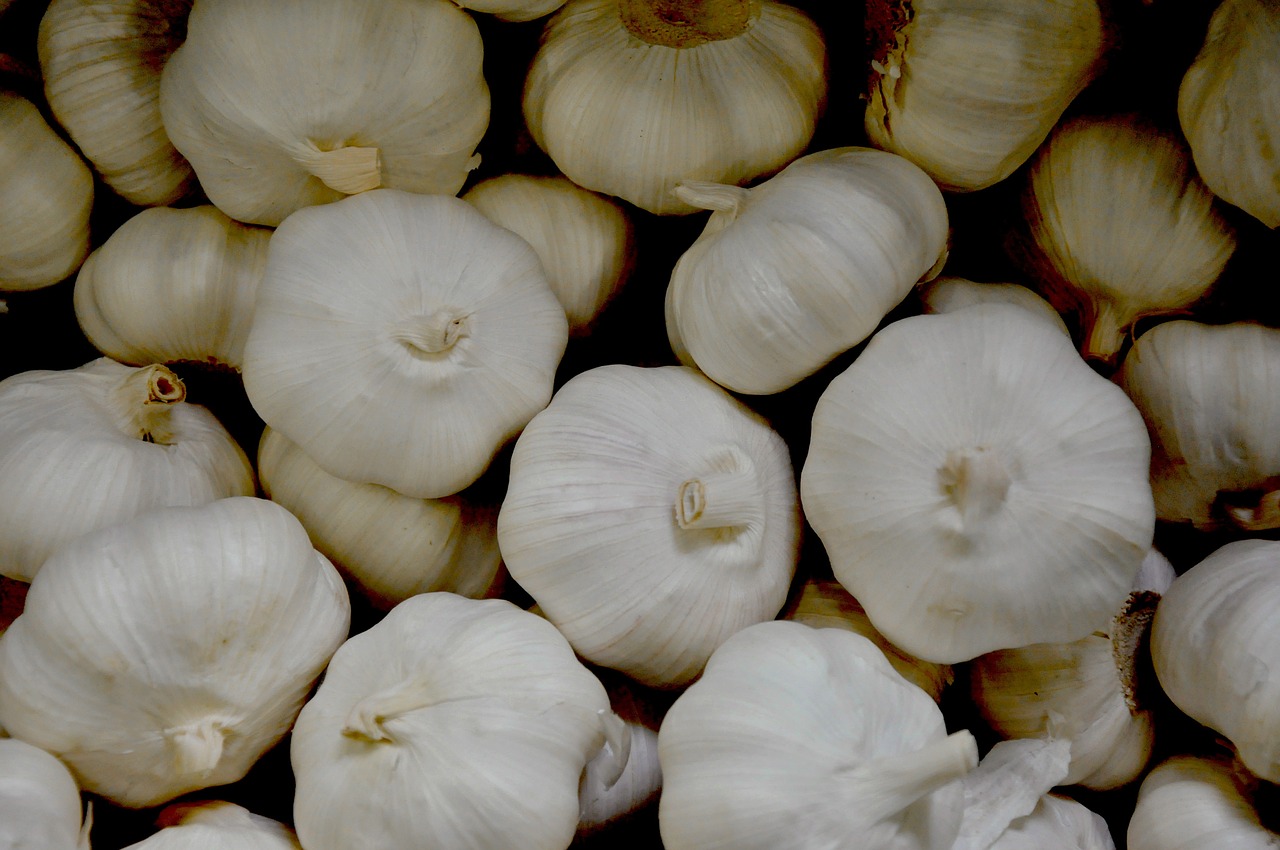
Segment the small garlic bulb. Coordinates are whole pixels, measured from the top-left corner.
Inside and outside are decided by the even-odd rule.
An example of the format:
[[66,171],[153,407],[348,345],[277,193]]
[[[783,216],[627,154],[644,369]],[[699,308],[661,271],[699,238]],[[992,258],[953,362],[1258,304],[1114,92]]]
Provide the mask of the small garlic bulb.
[[280,822],[254,814],[236,804],[220,801],[197,802],[171,804],[160,813],[159,824],[164,828],[150,837],[130,845],[123,850],[303,850],[292,830]]
[[69,769],[54,756],[44,750],[20,740],[5,738],[0,732],[0,847],[9,850],[89,850],[89,834],[92,818],[87,816],[82,824],[80,790]]
[[616,769],[617,756],[608,743],[585,767],[579,785],[580,808],[577,835],[581,837],[597,834],[657,801],[661,790],[662,778],[657,748],[661,714],[653,704],[663,697],[618,674],[601,676],[609,695],[612,710],[625,724],[630,738],[625,765],[619,776]]
[[1068,336],[1070,332],[1059,313],[1043,298],[1027,287],[1012,283],[980,283],[957,277],[944,276],[922,284],[918,289],[925,313],[945,313],[966,307],[989,302],[1009,303],[1023,308],[1039,316]]
[[1127,831],[1128,850],[1204,850],[1211,847],[1215,850],[1274,850],[1280,846],[1280,834],[1263,824],[1254,799],[1258,781],[1225,758],[1178,755],[1170,758],[1153,769],[1143,781]]

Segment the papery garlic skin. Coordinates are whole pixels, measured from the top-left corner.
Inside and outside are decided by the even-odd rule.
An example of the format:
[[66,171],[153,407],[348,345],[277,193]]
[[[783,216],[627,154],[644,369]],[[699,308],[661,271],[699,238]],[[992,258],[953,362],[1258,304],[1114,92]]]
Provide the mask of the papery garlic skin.
[[251,463],[235,440],[207,408],[185,402],[185,389],[176,375],[163,366],[130,367],[102,357],[74,370],[31,370],[0,381],[0,495],[0,574],[29,582],[56,547],[84,533],[116,524],[156,507],[201,505],[224,497],[254,495],[256,483]]
[[799,155],[810,142],[826,99],[826,50],[820,30],[803,11],[769,0],[740,0],[655,6],[645,0],[569,0],[548,23],[526,80],[523,98],[524,119],[536,143],[570,180],[590,190],[617,196],[653,214],[688,214],[696,210],[671,191],[682,181],[701,180],[739,185],[779,169]]
[[189,791],[236,781],[288,731],[312,685],[348,632],[351,612],[346,590],[336,570],[312,547],[301,525],[284,508],[262,499],[236,496],[199,507],[162,507],[111,527],[84,534],[55,551],[32,582],[23,613],[0,638],[0,723],[14,736],[55,753],[72,769],[83,788],[126,807],[152,807]]
[[1073,799],[1046,794],[1040,800],[1032,813],[1013,822],[987,850],[1044,850],[1049,847],[1058,850],[1115,850],[1115,844],[1106,821],[1099,815]]
[[252,813],[238,805],[221,801],[172,804],[161,812],[159,820],[164,828],[152,836],[128,846],[125,850],[302,850],[293,831],[282,823]]
[[1127,845],[1130,850],[1203,850],[1208,847],[1236,850],[1272,850],[1280,846],[1280,834],[1263,825],[1252,797],[1258,783],[1225,758],[1181,755],[1170,758],[1151,771],[1142,783],[1127,831]]
[[0,292],[34,290],[56,284],[75,272],[90,251],[90,215],[94,198],[93,174],[77,154],[48,124],[33,103],[15,94],[0,90],[0,232],[5,236],[0,248]]
[[533,20],[554,12],[564,4],[565,0],[455,0],[462,8],[477,12],[494,15],[498,19],[511,22],[520,22]]
[[925,173],[904,158],[868,148],[845,147],[817,152],[798,159],[765,183],[749,189],[702,183],[682,183],[676,194],[696,206],[715,210],[699,238],[680,258],[672,273],[666,296],[666,321],[673,348],[687,352],[688,360],[717,382],[737,392],[764,394],[786,389],[867,337],[895,305],[946,258],[948,231],[947,210],[941,193]]
[[606,741],[605,724],[613,718],[605,688],[574,656],[568,644],[550,623],[503,600],[469,600],[449,593],[427,593],[403,601],[373,627],[347,641],[335,655],[321,686],[303,709],[292,735],[291,756],[297,784],[293,813],[300,841],[309,850],[420,846],[427,835],[434,846],[478,850],[564,850],[571,843],[578,817],[578,781],[584,767]]
[[9,850],[88,850],[90,817],[82,826],[80,789],[68,768],[54,756],[44,750],[20,740],[7,738],[0,731],[0,847]]
[[421,193],[456,194],[479,159],[473,153],[489,121],[489,92],[481,71],[483,45],[474,19],[450,0],[387,0],[371,5],[361,0],[318,0],[301,5],[250,0],[223,0],[193,8],[186,40],[167,63],[161,78],[160,106],[164,124],[174,144],[191,163],[209,199],[230,217],[249,223],[277,225],[294,210],[383,186]]
[[1068,336],[1070,332],[1060,314],[1043,298],[1028,287],[1012,283],[995,283],[977,282],[953,276],[942,276],[919,286],[922,305],[925,313],[944,313],[988,302],[1008,303],[1021,307],[1042,318]]
[[1208,187],[1218,196],[1249,213],[1272,229],[1280,226],[1280,164],[1273,153],[1280,144],[1280,100],[1274,93],[1280,66],[1275,47],[1280,38],[1280,9],[1265,0],[1225,0],[1214,10],[1202,48],[1179,84],[1177,108],[1180,125],[1190,145],[1198,173]]
[[863,604],[873,624],[894,644],[922,659],[953,664],[996,649],[1078,639],[1105,625],[1123,601],[1153,539],[1155,518],[1147,472],[1151,447],[1140,415],[1122,391],[1083,362],[1062,332],[1018,306],[985,304],[943,314],[908,317],[881,329],[847,370],[830,382],[814,411],[811,443],[801,476],[801,498],[806,515],[830,556],[835,577]]
[[239,369],[259,284],[265,269],[271,229],[240,224],[209,204],[185,209],[162,207],[144,210],[123,223],[82,265],[75,280],[74,303],[78,324],[96,348],[116,360],[136,365],[185,361],[219,364]]

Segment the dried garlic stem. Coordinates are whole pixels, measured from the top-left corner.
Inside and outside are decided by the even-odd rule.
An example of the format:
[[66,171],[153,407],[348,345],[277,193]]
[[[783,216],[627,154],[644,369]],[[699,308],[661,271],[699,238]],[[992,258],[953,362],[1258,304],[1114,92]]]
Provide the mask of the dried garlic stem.
[[185,385],[175,373],[163,365],[150,365],[131,372],[116,388],[112,402],[113,410],[122,430],[131,436],[149,442],[165,445],[172,444],[174,436],[170,420],[171,406],[183,401],[186,396]]
[[294,156],[295,161],[308,170],[328,187],[344,194],[351,195],[377,188],[381,185],[380,166],[380,154],[377,147],[343,146],[324,151],[310,142],[310,149]]
[[1128,328],[1127,323],[1122,322],[1113,303],[1104,300],[1099,303],[1086,332],[1086,338],[1082,347],[1082,353],[1087,358],[1099,360],[1109,364],[1114,363],[1122,347]]
[[701,44],[733,38],[748,31],[761,12],[761,0],[620,0],[619,9],[623,26],[634,36],[650,44],[678,49],[695,47]]
[[384,724],[404,714],[432,706],[436,701],[431,698],[425,683],[417,679],[410,679],[368,697],[356,704],[349,714],[342,734],[372,742],[396,742],[387,731]]
[[924,796],[965,775],[978,764],[977,742],[969,731],[961,730],[914,752],[882,756],[859,765],[855,770],[859,787],[859,809],[872,823],[885,820],[902,811]]
[[683,182],[675,187],[674,193],[683,202],[700,209],[737,213],[752,190],[738,186],[707,181],[690,181]]
[[683,529],[712,529],[756,526],[763,521],[764,514],[761,504],[761,492],[753,468],[749,464],[743,468],[715,472],[685,481],[680,485],[675,502],[676,523]]
[[194,723],[165,730],[164,735],[175,748],[174,761],[175,770],[182,776],[210,773],[217,765],[222,755],[225,733],[225,726],[222,719],[206,717]]
[[943,490],[960,512],[963,526],[968,528],[996,512],[1004,503],[1011,481],[1008,471],[998,455],[984,447],[978,447],[953,451],[949,453],[943,465],[939,470],[939,478]]
[[453,309],[445,308],[426,316],[409,316],[394,325],[391,330],[391,337],[414,351],[411,353],[440,354],[448,351],[462,338],[466,335],[466,316]]

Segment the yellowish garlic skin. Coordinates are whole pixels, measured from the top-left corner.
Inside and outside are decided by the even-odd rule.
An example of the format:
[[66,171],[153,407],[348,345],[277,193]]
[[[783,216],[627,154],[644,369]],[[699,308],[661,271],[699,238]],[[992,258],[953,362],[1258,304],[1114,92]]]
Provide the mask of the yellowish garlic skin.
[[1177,755],[1158,765],[1143,781],[1127,830],[1127,846],[1132,850],[1204,850],[1209,847],[1225,850],[1272,850],[1280,846],[1280,834],[1264,826],[1254,803],[1256,781],[1243,772],[1227,758]]
[[88,850],[88,821],[82,826],[80,789],[69,769],[51,753],[20,740],[7,738],[0,731],[0,848],[35,848],[51,850]]
[[188,803],[175,803],[162,810],[157,820],[162,829],[148,838],[128,846],[125,850],[219,850],[224,847],[239,850],[302,850],[292,830],[280,822],[254,814],[238,805],[222,801],[203,801]]

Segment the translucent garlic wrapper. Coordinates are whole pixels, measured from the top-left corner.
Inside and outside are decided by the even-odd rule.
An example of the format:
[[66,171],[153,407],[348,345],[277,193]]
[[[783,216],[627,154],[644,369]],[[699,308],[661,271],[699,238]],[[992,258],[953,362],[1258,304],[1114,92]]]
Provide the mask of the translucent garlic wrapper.
[[567,321],[534,250],[522,238],[491,222],[469,204],[455,197],[421,195],[387,189],[367,192],[336,203],[297,211],[275,231],[245,351],[243,378],[250,403],[265,422],[291,440],[328,473],[355,483],[375,483],[415,498],[439,498],[460,492],[482,474],[499,448],[549,402],[556,368],[568,342]]
[[69,765],[85,789],[127,807],[150,807],[191,791],[236,781],[289,730],[312,685],[348,632],[351,606],[338,572],[312,547],[302,526],[283,508],[263,499],[236,496],[199,507],[164,507],[80,537],[56,550],[32,582],[23,613],[0,639],[0,722],[12,735],[50,751]]
[[811,444],[800,479],[803,510],[830,557],[835,577],[863,604],[873,624],[893,643],[917,657],[941,663],[956,663],[996,649],[1078,639],[1105,626],[1120,607],[1153,539],[1155,519],[1147,473],[1151,448],[1142,418],[1120,388],[1091,370],[1059,330],[1021,307],[986,303],[950,313],[903,318],[878,332],[851,366],[829,384],[814,410]]
[[280,822],[254,814],[238,805],[221,801],[204,801],[200,802],[172,804],[160,813],[159,823],[163,828],[152,836],[128,846],[125,850],[302,850],[293,831]]
[[780,169],[803,151],[810,142],[826,99],[826,51],[820,30],[803,12],[772,0],[705,0],[695,3],[646,0],[569,0],[547,24],[525,83],[523,106],[525,121],[535,141],[570,180],[588,189],[619,197],[653,214],[687,214],[697,209],[672,194],[676,184],[693,179],[738,185]]
[[605,365],[571,378],[519,436],[512,456],[509,487],[498,518],[499,545],[509,572],[584,658],[654,686],[679,686],[695,678],[712,652],[726,637],[750,624],[773,618],[783,606],[799,555],[800,520],[790,456],[783,439],[760,417],[701,374],[690,368]]
[[676,191],[688,204],[714,210],[698,240],[681,256],[672,273],[665,300],[668,337],[681,359],[733,391],[758,394],[779,392],[820,369],[834,357],[865,339],[918,281],[935,273],[947,256],[948,221],[944,198],[928,175],[902,157],[867,148],[846,147],[808,154],[759,186],[748,189],[724,185],[683,182]]
[[80,789],[68,768],[52,754],[20,740],[5,738],[0,731],[0,847],[18,850],[29,848],[36,850],[89,850],[89,831],[92,821],[91,816],[85,818],[82,825]]
[[473,18],[449,0],[315,0],[304,4],[222,0],[192,9],[187,39],[165,66],[161,79],[160,107],[164,125],[177,149],[190,161],[208,198],[230,217],[250,223],[276,225],[294,210],[380,187],[455,195],[479,160],[472,154],[489,123],[489,91],[482,74],[482,42]]
[[867,36],[871,57],[864,127],[872,145],[907,157],[931,175],[945,190],[978,191],[1006,178],[1035,152],[1073,99],[1095,76],[1106,45],[1098,0],[870,0],[866,12]]
[[862,636],[840,629],[814,629],[794,622],[772,621],[753,625],[728,638],[713,654],[701,678],[682,693],[668,711],[659,732],[659,757],[665,781],[658,812],[663,846],[670,850],[818,850],[837,846],[855,836],[859,850],[950,850],[959,832],[964,789],[954,781],[977,765],[977,747],[967,730],[948,736],[941,711],[928,695],[899,676],[876,647]]
[[564,850],[572,842],[579,812],[578,783],[586,763],[610,741],[618,754],[614,779],[627,759],[620,747],[625,726],[611,712],[605,687],[575,657],[569,645],[550,623],[503,600],[469,600],[447,592],[416,595],[392,609],[379,623],[345,643],[334,656],[321,687],[303,709],[292,735],[291,756],[296,782],[294,817],[300,841],[309,850],[434,846],[478,850]]
[[208,409],[186,402],[186,390],[180,379],[166,367],[155,365],[133,368],[102,357],[74,370],[29,370],[0,382],[0,573],[29,582],[56,547],[84,533],[120,523],[143,512],[162,506],[196,506],[229,496],[250,496],[255,492],[255,476],[246,454]]
[[1208,846],[1220,850],[1273,850],[1280,845],[1280,833],[1263,824],[1255,799],[1258,782],[1226,758],[1179,755],[1170,758],[1151,771],[1142,783],[1127,831],[1127,845],[1130,850],[1205,850]]

